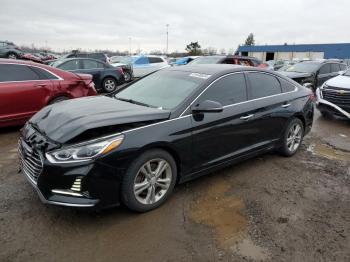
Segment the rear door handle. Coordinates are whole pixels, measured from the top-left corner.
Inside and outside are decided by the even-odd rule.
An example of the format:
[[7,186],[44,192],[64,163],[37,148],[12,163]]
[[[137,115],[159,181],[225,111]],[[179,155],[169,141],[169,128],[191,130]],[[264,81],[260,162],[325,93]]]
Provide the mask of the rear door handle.
[[288,103],[286,103],[281,106],[282,108],[286,108],[290,106],[292,104]]
[[255,114],[251,114],[247,115],[240,117],[241,120],[247,120],[253,117],[254,115]]

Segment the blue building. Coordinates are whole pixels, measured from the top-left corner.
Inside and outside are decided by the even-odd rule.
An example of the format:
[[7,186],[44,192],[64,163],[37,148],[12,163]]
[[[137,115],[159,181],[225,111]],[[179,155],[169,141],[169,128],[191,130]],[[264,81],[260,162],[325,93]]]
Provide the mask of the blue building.
[[338,43],[334,44],[299,44],[291,45],[287,44],[283,45],[267,45],[245,46],[240,46],[237,51],[241,55],[248,56],[252,56],[260,59],[264,61],[273,60],[284,60],[303,59],[307,58],[312,59],[323,59],[336,58],[343,59],[350,58],[350,43]]

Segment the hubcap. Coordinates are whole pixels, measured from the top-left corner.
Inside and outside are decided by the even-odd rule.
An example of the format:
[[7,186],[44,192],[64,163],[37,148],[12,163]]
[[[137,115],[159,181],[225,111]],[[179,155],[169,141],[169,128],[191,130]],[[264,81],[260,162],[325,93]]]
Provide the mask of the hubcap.
[[17,58],[16,55],[12,54],[11,54],[7,57],[10,59],[16,59]]
[[107,80],[105,83],[105,89],[108,91],[112,91],[115,89],[115,85],[116,86],[114,81],[112,80]]
[[293,125],[292,126],[288,132],[287,141],[287,146],[290,152],[293,152],[297,150],[301,143],[302,133],[302,128],[299,123],[298,125],[297,123]]
[[155,203],[162,199],[168,190],[170,186],[172,179],[172,172],[171,168],[169,164],[166,160],[162,159],[154,159],[145,163],[139,170],[135,178],[134,183],[134,194],[138,202],[146,205]]

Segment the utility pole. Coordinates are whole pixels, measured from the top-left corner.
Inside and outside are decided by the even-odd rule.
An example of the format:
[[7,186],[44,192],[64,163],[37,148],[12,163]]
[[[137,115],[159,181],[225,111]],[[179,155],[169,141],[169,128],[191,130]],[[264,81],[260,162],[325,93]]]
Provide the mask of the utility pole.
[[166,24],[166,38],[167,36],[166,41],[166,53],[168,56],[168,37],[169,33],[168,32],[169,24]]
[[129,55],[133,55],[131,53],[131,37],[129,37]]

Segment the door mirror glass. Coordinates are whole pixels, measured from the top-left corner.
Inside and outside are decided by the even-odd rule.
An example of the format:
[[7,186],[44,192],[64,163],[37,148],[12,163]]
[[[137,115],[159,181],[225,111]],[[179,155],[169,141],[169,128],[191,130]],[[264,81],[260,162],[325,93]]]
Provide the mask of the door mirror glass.
[[223,111],[223,107],[219,102],[208,100],[206,100],[192,107],[192,112],[195,113],[218,113]]

